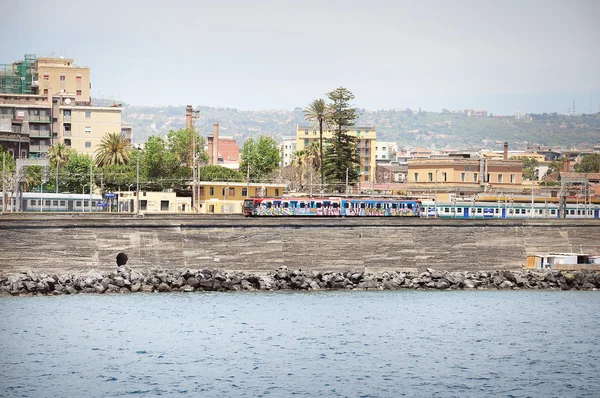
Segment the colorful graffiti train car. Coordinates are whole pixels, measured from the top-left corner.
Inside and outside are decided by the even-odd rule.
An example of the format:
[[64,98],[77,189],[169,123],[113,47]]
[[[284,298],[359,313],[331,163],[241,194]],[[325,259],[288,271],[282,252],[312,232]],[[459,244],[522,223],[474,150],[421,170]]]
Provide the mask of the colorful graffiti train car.
[[417,200],[402,200],[367,198],[254,198],[245,200],[243,206],[244,216],[309,216],[332,217],[421,217],[422,209],[421,202]]

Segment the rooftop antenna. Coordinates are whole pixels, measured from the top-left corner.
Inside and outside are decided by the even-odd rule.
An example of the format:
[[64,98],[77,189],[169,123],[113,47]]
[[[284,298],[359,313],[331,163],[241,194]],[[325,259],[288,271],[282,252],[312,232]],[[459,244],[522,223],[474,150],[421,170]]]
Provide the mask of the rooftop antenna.
[[573,100],[572,114],[574,115],[576,114],[575,107],[575,100]]

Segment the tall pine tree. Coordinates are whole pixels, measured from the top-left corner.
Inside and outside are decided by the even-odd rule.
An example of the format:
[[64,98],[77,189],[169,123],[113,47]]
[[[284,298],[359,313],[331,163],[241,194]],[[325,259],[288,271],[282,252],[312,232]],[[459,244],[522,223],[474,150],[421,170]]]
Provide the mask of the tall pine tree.
[[328,182],[335,185],[337,191],[342,191],[347,178],[349,184],[354,185],[359,179],[358,168],[360,164],[360,160],[357,151],[357,138],[347,134],[347,128],[353,126],[358,116],[356,110],[350,103],[354,98],[353,93],[346,88],[340,87],[327,94],[329,101],[328,107],[330,108],[330,122],[333,129],[333,136],[328,141],[327,151],[324,161],[324,170]]

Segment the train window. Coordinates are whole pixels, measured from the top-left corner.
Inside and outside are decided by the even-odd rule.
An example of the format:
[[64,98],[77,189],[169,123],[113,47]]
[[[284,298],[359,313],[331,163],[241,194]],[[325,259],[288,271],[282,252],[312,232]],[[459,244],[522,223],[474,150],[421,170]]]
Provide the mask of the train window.
[[282,203],[283,207],[282,205],[283,208],[287,208],[289,207],[289,203],[288,202],[284,202]]
[[76,207],[81,207],[82,202],[80,201],[76,201]]
[[411,203],[408,204],[408,209],[412,209],[413,208],[413,204]]
[[305,204],[305,202],[299,202],[300,208],[302,208],[302,209],[306,207]]
[[85,207],[89,206],[89,201],[85,200],[83,203]]
[[335,210],[336,209],[338,208],[338,203],[333,203],[332,206]]
[[262,202],[266,208],[271,208],[272,205],[271,202]]
[[392,209],[396,209],[397,208],[397,204],[396,203],[392,203]]
[[458,207],[460,208],[457,208],[457,213],[462,213],[462,208]]
[[360,208],[363,209],[366,207],[365,203],[360,202],[362,203],[360,203]]
[[375,209],[381,209],[382,205],[381,207],[381,203],[377,202],[375,207],[377,208]]
[[481,214],[482,213],[482,209],[481,208],[477,208],[476,212],[478,213],[476,214]]
[[445,207],[444,210],[445,213],[449,213],[450,211],[451,210],[447,207]]
[[96,201],[92,201],[92,206],[96,206],[97,201],[96,203]]
[[66,201],[65,200],[61,200],[60,202],[60,206],[65,206],[66,205]]
[[556,210],[555,209],[551,209],[550,212],[550,214],[555,215],[556,214]]
[[322,207],[322,203],[320,202],[316,202],[316,208],[321,208]]
[[350,204],[348,203],[350,202],[345,201],[344,204],[344,208],[348,209]]
[[52,206],[58,206],[58,200],[53,200],[52,202]]
[[49,200],[45,200],[45,206],[50,206],[51,205],[51,201]]

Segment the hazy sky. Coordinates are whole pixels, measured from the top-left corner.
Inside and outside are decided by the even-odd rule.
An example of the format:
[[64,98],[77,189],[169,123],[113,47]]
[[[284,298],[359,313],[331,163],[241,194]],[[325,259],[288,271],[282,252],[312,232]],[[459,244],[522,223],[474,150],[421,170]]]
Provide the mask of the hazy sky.
[[241,109],[289,109],[306,104],[341,85],[354,91],[356,107],[371,109],[407,108],[429,110],[475,108],[497,113],[567,111],[575,99],[577,112],[589,113],[591,97],[593,111],[598,112],[600,97],[600,0],[485,1],[321,0],[244,1],[240,0],[148,1],[44,1],[20,0],[2,8],[3,16],[0,26],[0,63],[9,63],[22,58],[25,53],[64,55],[91,69],[93,97],[118,98],[135,105],[199,105],[233,107]]

